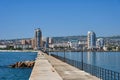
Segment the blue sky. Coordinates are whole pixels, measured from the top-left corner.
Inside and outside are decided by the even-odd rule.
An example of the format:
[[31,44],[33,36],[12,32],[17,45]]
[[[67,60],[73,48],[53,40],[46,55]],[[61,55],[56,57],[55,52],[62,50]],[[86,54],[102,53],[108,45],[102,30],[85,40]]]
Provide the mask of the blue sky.
[[92,30],[93,31],[95,32],[97,36],[107,36],[120,35],[120,0],[0,0],[0,39],[6,39],[25,38],[29,38],[34,37],[34,29],[37,28],[41,28],[44,37],[46,37],[51,36],[49,37],[57,36],[61,36],[80,35],[86,35],[88,31]]

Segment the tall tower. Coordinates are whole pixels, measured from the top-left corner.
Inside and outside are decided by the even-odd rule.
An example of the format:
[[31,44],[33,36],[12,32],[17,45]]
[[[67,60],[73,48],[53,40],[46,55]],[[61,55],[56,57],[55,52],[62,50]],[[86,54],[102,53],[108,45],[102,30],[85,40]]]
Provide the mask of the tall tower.
[[42,33],[40,29],[41,28],[37,28],[36,30],[35,28],[35,49],[38,50],[42,48]]
[[100,39],[97,39],[96,43],[96,47],[100,49],[103,49],[104,43],[104,39],[102,38],[98,38]]
[[87,42],[88,49],[92,49],[96,48],[96,34],[92,31],[88,31]]

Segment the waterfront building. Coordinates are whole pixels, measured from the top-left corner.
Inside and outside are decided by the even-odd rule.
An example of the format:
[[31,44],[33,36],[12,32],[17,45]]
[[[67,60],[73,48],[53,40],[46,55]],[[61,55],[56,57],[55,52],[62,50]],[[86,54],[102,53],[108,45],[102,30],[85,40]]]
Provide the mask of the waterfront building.
[[35,38],[32,38],[31,40],[32,48],[35,49]]
[[14,49],[16,49],[20,48],[24,50],[27,49],[32,49],[32,46],[28,44],[24,45],[25,44],[14,44],[13,48],[14,46]]
[[54,44],[50,45],[50,48],[52,48],[55,47],[53,48],[57,47],[61,47],[66,48],[64,47],[69,47],[68,43],[66,42],[62,42],[60,43],[52,43]]
[[38,50],[42,48],[42,33],[40,29],[41,28],[37,28],[36,30],[35,28],[35,49]]
[[7,45],[2,45],[4,44],[1,45],[0,43],[0,49],[4,49],[7,48]]
[[42,37],[42,45],[43,49],[46,49],[46,42],[47,42],[45,37]]
[[53,44],[54,42],[52,37],[49,37],[49,44]]
[[98,38],[100,39],[97,39],[96,43],[96,47],[99,49],[103,49],[104,43],[104,39],[102,38]]
[[31,39],[27,39],[26,41],[26,45],[27,44],[31,45],[32,44],[32,40]]
[[79,40],[78,45],[79,45],[79,49],[82,50],[86,50],[87,48],[87,40]]
[[51,37],[47,37],[46,42],[46,48],[47,48],[51,47],[49,46],[53,44],[53,39]]
[[22,39],[24,40],[21,40],[21,44],[25,45],[26,44],[26,40]]
[[87,48],[90,49],[95,49],[96,47],[96,34],[92,31],[88,31],[87,42]]
[[72,42],[70,41],[68,41],[68,44],[67,44],[70,49],[72,46]]
[[106,51],[108,51],[108,47],[107,46],[103,46],[103,50]]
[[77,40],[71,40],[68,42],[68,46],[74,49],[78,49],[79,45],[78,43],[80,42]]
[[31,45],[31,41],[32,43],[31,39],[22,39],[21,42],[22,45],[29,45],[27,44]]

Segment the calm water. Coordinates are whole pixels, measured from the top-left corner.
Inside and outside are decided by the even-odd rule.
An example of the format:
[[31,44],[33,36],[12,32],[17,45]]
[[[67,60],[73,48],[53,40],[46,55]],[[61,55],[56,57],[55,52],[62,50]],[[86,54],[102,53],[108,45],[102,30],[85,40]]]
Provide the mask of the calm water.
[[[120,52],[83,52],[83,62],[89,64],[101,67],[107,69],[118,72],[120,73]],[[81,53],[82,52],[65,52],[65,57],[73,60],[80,61],[81,61],[81,56],[82,58]],[[64,52],[53,52],[55,53],[50,53],[53,54],[64,57]]]
[[38,53],[28,52],[0,52],[0,80],[28,80],[30,76],[32,69],[33,68],[9,68],[8,65],[13,64],[17,62],[22,61],[34,60],[36,58],[37,54]]

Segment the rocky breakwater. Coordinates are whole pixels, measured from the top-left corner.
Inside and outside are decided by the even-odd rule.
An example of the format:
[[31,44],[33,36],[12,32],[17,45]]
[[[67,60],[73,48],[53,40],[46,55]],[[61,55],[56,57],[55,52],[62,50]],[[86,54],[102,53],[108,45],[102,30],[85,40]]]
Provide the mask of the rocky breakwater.
[[9,67],[14,68],[32,68],[34,66],[35,62],[36,61],[24,61],[20,62],[16,62],[16,63],[9,66]]

